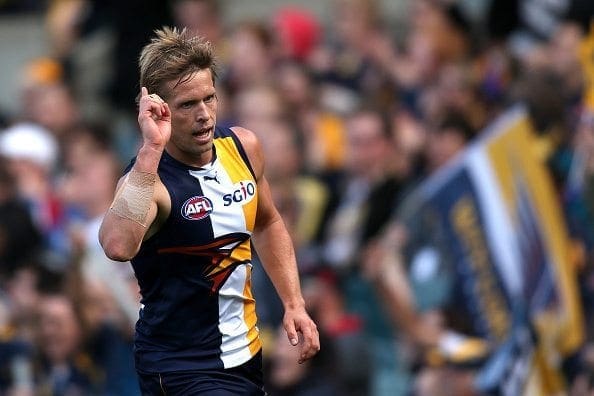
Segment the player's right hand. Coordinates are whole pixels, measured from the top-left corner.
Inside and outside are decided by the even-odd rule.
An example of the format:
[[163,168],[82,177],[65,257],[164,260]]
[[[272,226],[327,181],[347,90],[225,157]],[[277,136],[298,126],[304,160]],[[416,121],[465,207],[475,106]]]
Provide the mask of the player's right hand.
[[156,94],[149,94],[146,88],[142,86],[140,95],[138,121],[141,129],[144,144],[160,150],[164,149],[171,136],[171,112],[167,103]]

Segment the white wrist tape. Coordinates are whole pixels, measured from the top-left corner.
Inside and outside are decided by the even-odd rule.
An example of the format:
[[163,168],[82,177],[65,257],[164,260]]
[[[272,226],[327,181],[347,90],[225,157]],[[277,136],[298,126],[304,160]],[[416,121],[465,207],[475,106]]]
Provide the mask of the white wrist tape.
[[119,216],[133,221],[138,223],[145,227],[148,227],[147,219],[154,192],[154,188],[157,175],[153,173],[141,172],[131,170],[127,175],[116,195],[110,209],[114,213]]

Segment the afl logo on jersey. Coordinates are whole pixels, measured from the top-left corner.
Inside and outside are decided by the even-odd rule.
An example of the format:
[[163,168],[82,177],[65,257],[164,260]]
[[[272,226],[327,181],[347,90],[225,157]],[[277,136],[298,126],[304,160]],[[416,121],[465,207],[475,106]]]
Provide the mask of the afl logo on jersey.
[[208,216],[212,212],[213,208],[212,202],[207,197],[203,196],[194,196],[184,202],[181,209],[181,213],[184,218],[190,220],[200,220]]
[[237,183],[233,185],[234,191],[231,193],[223,195],[224,206],[229,206],[233,203],[241,203],[242,205],[250,202],[256,193],[256,187],[254,182],[249,180],[245,180]]

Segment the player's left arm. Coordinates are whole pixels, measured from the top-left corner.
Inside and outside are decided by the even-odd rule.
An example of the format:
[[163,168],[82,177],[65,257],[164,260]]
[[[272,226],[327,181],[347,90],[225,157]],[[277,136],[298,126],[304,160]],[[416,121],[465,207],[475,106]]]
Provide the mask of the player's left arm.
[[[250,131],[243,128],[234,127],[233,130],[240,139],[249,159],[255,174],[258,188],[258,202],[256,222],[253,234],[253,242],[259,257],[278,294],[282,301],[285,312],[283,322],[288,338],[292,345],[301,344],[300,363],[314,356],[320,350],[319,334],[315,324],[306,311],[304,300],[302,296],[294,249],[290,236],[282,219],[273,202],[268,183],[264,175],[264,159],[261,147],[255,135]],[[299,335],[303,337],[299,343]]]

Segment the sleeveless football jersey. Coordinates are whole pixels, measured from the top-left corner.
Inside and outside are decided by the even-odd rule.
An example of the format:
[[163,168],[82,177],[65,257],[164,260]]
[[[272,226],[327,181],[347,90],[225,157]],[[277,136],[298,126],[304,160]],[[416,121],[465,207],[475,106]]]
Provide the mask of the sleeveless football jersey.
[[164,152],[157,173],[171,196],[171,213],[160,230],[143,243],[137,256],[131,260],[141,290],[142,306],[136,328],[135,347],[136,364],[138,369],[145,372],[158,372],[235,367],[246,362],[260,350],[261,345],[256,324],[255,302],[251,290],[251,246],[250,237],[254,228],[258,195],[254,175],[240,141],[230,129],[216,128],[214,140],[214,160],[206,166],[198,168],[185,165]]

